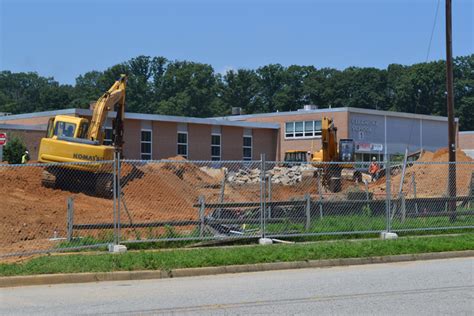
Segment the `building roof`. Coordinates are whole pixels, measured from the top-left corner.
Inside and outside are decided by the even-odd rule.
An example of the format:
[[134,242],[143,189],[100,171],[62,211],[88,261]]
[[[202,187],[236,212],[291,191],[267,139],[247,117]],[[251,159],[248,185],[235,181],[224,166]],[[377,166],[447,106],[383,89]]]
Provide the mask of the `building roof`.
[[[324,113],[347,112],[364,114],[384,116],[400,117],[404,118],[413,119],[420,119],[427,120],[440,121],[447,122],[447,117],[429,115],[409,113],[403,112],[387,111],[368,109],[348,107],[340,107],[338,108],[325,108],[313,110],[302,110],[281,112],[277,112],[256,114],[240,115],[220,117],[213,119],[223,119],[233,121],[239,121],[248,119],[253,118],[264,117],[289,116],[296,115],[313,114]],[[455,119],[458,121],[458,118]]]
[[460,131],[459,134],[466,135],[474,135],[474,131]]
[[47,127],[47,125],[41,124],[37,125],[9,124],[0,124],[0,130],[16,130],[35,131],[46,131]]
[[[187,123],[209,125],[232,126],[247,128],[278,129],[280,128],[279,124],[275,123],[249,122],[233,121],[224,119],[206,118],[187,117],[152,114],[133,113],[127,112],[125,114],[125,119],[172,122],[183,123]],[[61,110],[38,112],[19,114],[0,117],[0,122],[12,121],[21,119],[25,119],[43,117],[50,117],[58,115],[67,115],[90,116],[92,115],[92,111],[87,109],[70,108]],[[115,112],[109,112],[108,117],[113,119],[115,116]]]

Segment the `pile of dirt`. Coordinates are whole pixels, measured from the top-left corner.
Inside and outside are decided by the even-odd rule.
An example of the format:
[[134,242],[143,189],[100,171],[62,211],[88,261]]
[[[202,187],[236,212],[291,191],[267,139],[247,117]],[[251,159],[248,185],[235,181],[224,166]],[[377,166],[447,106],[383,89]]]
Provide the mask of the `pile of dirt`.
[[[2,166],[0,170],[0,190],[5,193],[0,204],[0,254],[52,248],[53,243],[48,239],[55,236],[66,237],[67,203],[68,197],[74,197],[74,220],[75,224],[98,223],[111,223],[113,218],[113,200],[63,190],[46,188],[41,185],[41,178],[43,170],[42,166],[28,166],[16,167]],[[220,202],[221,194],[222,172],[215,172],[211,174],[200,166],[187,162],[183,157],[171,157],[169,162],[155,163],[123,163],[121,182],[124,202],[133,222],[188,220],[198,220],[198,208],[194,206],[202,194],[208,204]],[[260,184],[237,185],[229,183],[225,185],[224,202],[255,202],[260,200]],[[273,185],[273,200],[285,200],[302,197],[307,192],[315,194],[316,184],[313,178],[294,186]],[[130,218],[122,206],[121,221],[128,224]],[[80,231],[81,235],[99,236],[100,231]]]
[[[447,147],[434,152],[424,152],[418,161],[414,164],[406,169],[402,190],[406,195],[411,197],[414,193],[414,187],[412,179],[414,179],[416,187],[416,192],[418,197],[429,197],[442,196],[446,195],[448,186],[448,164],[443,164],[443,162],[448,162],[448,157],[449,153]],[[473,162],[473,160],[462,151],[456,151],[456,161],[461,163],[456,165],[456,186],[458,195],[466,195],[468,192],[472,175],[474,171],[474,164],[464,164],[467,162]],[[377,194],[385,193],[385,176],[370,186],[371,191]],[[392,193],[398,193],[402,174],[400,173],[391,177],[392,189]]]

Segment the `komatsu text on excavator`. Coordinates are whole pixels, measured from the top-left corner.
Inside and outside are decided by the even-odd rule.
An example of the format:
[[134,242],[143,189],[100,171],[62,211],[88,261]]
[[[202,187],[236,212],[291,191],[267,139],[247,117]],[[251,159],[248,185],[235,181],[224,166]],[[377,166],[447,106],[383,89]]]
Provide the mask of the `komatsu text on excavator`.
[[[72,190],[87,191],[99,196],[110,196],[112,192],[113,179],[112,172],[112,164],[100,163],[100,161],[114,160],[114,152],[121,152],[123,143],[123,123],[125,108],[125,94],[127,78],[124,74],[97,100],[90,122],[87,118],[59,115],[49,120],[46,137],[41,140],[38,157],[39,162],[44,163],[69,162],[98,162],[86,164],[67,164],[59,166],[55,165],[46,167],[43,173],[42,182],[44,186],[52,188],[64,188]],[[112,146],[103,145],[104,135],[104,125],[109,111],[116,111],[114,122]]]

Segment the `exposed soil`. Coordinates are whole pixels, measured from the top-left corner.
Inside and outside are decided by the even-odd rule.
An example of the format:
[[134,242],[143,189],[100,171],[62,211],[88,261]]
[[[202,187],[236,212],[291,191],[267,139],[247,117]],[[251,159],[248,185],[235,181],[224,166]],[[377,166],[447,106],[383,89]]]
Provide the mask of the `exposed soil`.
[[[50,248],[52,243],[47,240],[56,234],[60,237],[66,237],[67,199],[74,196],[74,223],[111,223],[113,219],[113,200],[63,190],[45,188],[41,184],[42,167],[25,166],[23,167],[0,167],[0,190],[5,193],[0,203],[0,253],[22,252]],[[138,222],[172,220],[194,220],[198,218],[198,208],[194,206],[198,201],[199,196],[203,195],[207,203],[220,202],[221,182],[220,177],[214,177],[201,170],[199,166],[187,163],[171,163],[132,165],[124,163],[122,167],[123,198],[130,217],[122,206],[121,216],[122,222]],[[259,201],[260,184],[240,186],[226,184],[224,202],[235,202]],[[275,192],[285,192],[280,198],[293,196],[295,188],[275,188]],[[89,231],[81,233],[96,236],[98,232]],[[172,157],[171,160],[184,160],[180,157]]]
[[[3,194],[0,204],[0,254],[52,248],[55,243],[48,240],[57,232],[57,236],[66,237],[67,200],[70,196],[74,197],[74,223],[113,223],[113,200],[63,190],[46,188],[41,185],[42,166],[0,167],[0,189]],[[121,220],[126,223],[130,221],[136,222],[178,220],[198,220],[198,208],[194,206],[202,194],[208,204],[220,202],[222,172],[206,172],[198,165],[181,162],[182,157],[171,157],[178,162],[141,164],[132,165],[124,163],[122,167],[123,198],[130,217],[122,206]],[[415,174],[418,196],[442,195],[446,193],[448,169],[446,165],[434,164],[418,165],[407,168],[403,189],[406,194],[412,194],[411,175]],[[280,200],[301,199],[308,192],[314,198],[318,196],[316,179],[309,177],[292,187],[273,183],[271,200]],[[226,183],[225,188],[224,202],[260,202],[260,184],[234,184]],[[466,194],[474,165],[457,165],[457,186],[459,194]],[[424,162],[440,162],[447,161],[447,150],[441,150],[435,153],[426,152],[419,161]],[[376,194],[385,194],[385,178],[369,185],[369,189]],[[343,181],[343,191],[335,196],[344,196],[346,191],[356,186],[363,189],[363,184],[356,185],[349,181]],[[398,174],[392,177],[392,192],[397,188],[402,175]],[[473,161],[461,152],[457,152],[457,161]],[[82,235],[98,235],[98,231],[81,231]],[[192,226],[181,228],[191,230]]]
[[[412,197],[414,193],[415,186],[417,197],[423,197],[446,196],[448,185],[448,165],[439,163],[448,162],[448,149],[444,148],[434,152],[425,152],[417,162],[421,162],[421,164],[416,164],[406,169],[402,190],[406,196]],[[473,162],[473,160],[461,151],[456,151],[456,161],[461,163],[456,165],[456,183],[457,195],[464,195],[468,194],[472,174],[474,171],[474,164],[461,164],[464,162]],[[401,169],[395,172],[391,179],[392,187],[391,186],[392,194],[398,194],[402,178]],[[385,193],[385,177],[382,177],[376,182],[370,185],[369,189],[377,194],[381,194]]]

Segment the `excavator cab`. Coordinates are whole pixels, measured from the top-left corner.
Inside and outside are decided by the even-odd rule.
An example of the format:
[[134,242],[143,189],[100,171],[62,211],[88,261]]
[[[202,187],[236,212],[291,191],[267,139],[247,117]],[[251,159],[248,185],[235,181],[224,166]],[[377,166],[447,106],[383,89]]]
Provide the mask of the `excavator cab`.
[[351,139],[341,139],[339,142],[339,161],[344,162],[353,162],[354,160],[355,148],[354,141]]
[[49,119],[47,131],[46,138],[51,138],[58,139],[67,137],[70,141],[72,138],[78,138],[85,139],[87,136],[87,132],[89,125],[88,119],[69,116],[58,115],[58,116]]

